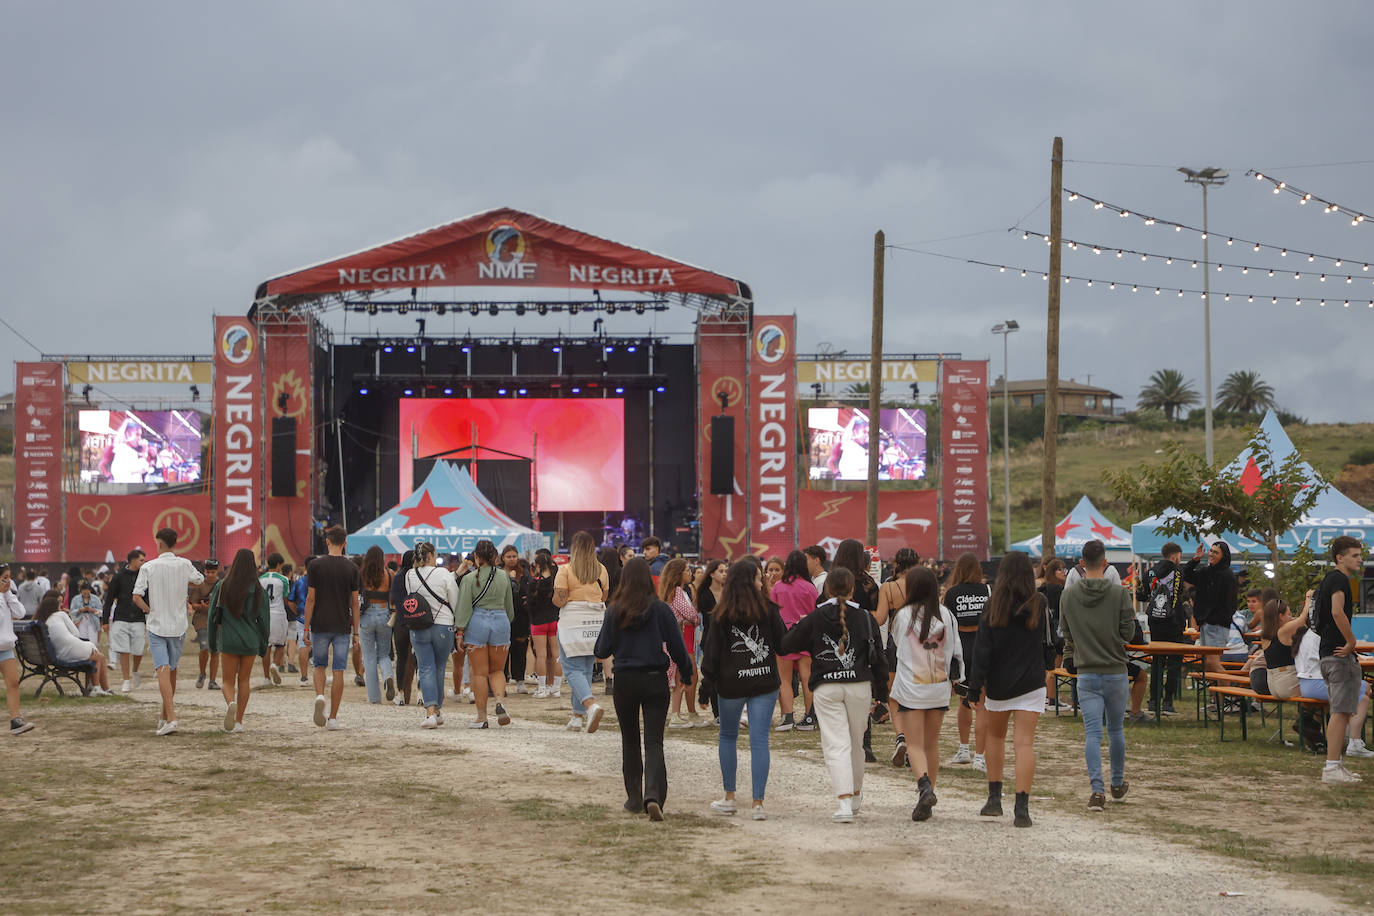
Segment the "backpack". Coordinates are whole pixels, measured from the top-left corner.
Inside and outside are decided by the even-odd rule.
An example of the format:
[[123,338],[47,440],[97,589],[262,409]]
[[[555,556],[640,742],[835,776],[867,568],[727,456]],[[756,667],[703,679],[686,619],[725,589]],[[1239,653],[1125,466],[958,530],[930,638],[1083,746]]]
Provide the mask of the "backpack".
[[[407,594],[401,603],[399,616],[402,623],[411,630],[421,630],[430,628],[434,623],[433,609],[429,600],[422,591],[415,591]],[[447,601],[439,596],[428,584],[427,580],[419,570],[415,570],[417,576],[420,580],[424,590],[436,601],[438,606],[448,606]]]
[[1152,625],[1180,626],[1185,622],[1186,608],[1180,600],[1182,588],[1181,574],[1177,571],[1173,574],[1173,581],[1166,584],[1165,580],[1155,580],[1147,600],[1147,615]]

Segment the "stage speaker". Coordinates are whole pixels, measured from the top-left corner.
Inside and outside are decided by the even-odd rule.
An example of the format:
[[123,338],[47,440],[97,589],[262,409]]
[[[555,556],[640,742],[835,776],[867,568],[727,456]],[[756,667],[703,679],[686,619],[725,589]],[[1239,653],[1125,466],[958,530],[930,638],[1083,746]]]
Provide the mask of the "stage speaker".
[[297,492],[296,469],[296,454],[297,420],[293,417],[275,417],[272,421],[271,444],[271,485],[270,496],[275,497],[295,497]]
[[713,416],[710,421],[711,443],[710,468],[710,492],[714,495],[731,495],[734,491],[734,416]]

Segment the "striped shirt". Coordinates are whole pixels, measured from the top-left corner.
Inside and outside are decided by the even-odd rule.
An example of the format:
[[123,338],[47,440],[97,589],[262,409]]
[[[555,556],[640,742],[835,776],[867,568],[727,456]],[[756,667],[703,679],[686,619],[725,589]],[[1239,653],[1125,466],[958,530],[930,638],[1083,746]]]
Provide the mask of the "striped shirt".
[[188,587],[203,582],[204,577],[189,560],[166,551],[143,564],[138,572],[133,594],[142,595],[148,606],[147,629],[152,634],[164,637],[184,636],[188,625]]

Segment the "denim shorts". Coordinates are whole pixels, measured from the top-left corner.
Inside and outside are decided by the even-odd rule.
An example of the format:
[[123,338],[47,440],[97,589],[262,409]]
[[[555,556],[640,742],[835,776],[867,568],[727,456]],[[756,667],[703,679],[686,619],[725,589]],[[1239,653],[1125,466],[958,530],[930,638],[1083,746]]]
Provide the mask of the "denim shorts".
[[15,660],[17,658],[14,648],[9,649],[0,650],[0,663],[11,660]]
[[[327,664],[335,671],[344,671],[348,665],[350,646],[350,634],[346,632],[339,633],[311,630],[311,654],[313,666],[323,669]],[[332,663],[330,657],[331,645],[333,649]]]
[[511,627],[504,610],[484,608],[475,608],[463,636],[463,641],[466,646],[475,647],[483,647],[487,646],[502,647],[509,646],[511,642]]
[[166,637],[148,631],[147,638],[153,660],[154,670],[165,667],[175,671],[178,667],[184,644],[184,634],[180,636]]
[[1227,645],[1231,627],[1206,624],[1201,624],[1201,645],[1210,647],[1214,646],[1223,647]]

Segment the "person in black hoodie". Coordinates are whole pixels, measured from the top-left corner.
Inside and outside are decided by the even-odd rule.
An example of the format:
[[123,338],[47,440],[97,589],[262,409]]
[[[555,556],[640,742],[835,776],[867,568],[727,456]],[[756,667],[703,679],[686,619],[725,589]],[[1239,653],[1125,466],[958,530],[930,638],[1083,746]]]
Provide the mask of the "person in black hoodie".
[[827,600],[790,630],[782,640],[782,653],[810,652],[812,660],[810,684],[821,734],[823,754],[839,806],[831,818],[840,823],[851,823],[860,808],[865,759],[863,736],[874,696],[883,701],[887,696],[887,663],[877,639],[877,627],[870,613],[853,601],[854,578],[848,567],[836,564],[826,580]]
[[1007,729],[1010,717],[1015,713],[1015,827],[1031,827],[1028,804],[1035,766],[1034,733],[1046,698],[1045,673],[1053,662],[1055,644],[1050,629],[1046,597],[1037,593],[1029,556],[1010,552],[1001,562],[986,613],[981,618],[975,641],[968,691],[971,697],[986,689],[985,711],[988,719],[986,762],[989,796],[980,814],[984,816],[1002,816],[1002,777]]
[[[1180,568],[1182,548],[1174,542],[1168,542],[1161,548],[1162,558],[1153,568],[1150,575],[1142,578],[1137,589],[1136,600],[1145,603],[1150,641],[1182,642],[1189,641],[1184,632],[1189,615],[1189,605]],[[1179,697],[1182,669],[1182,656],[1165,656],[1162,702],[1164,715],[1176,715],[1174,700]],[[1150,704],[1150,712],[1155,712],[1153,700]]]
[[[876,614],[878,608],[880,587],[869,574],[869,555],[860,541],[851,538],[841,541],[836,550],[832,567],[848,568],[853,576],[853,592],[851,600],[871,615]],[[862,744],[866,762],[876,762],[876,757],[872,750],[871,719],[864,732]],[[815,728],[816,723],[814,714],[808,713],[810,727]],[[827,599],[827,594],[821,594],[816,601],[818,606]],[[876,706],[869,712],[885,714],[886,710],[878,710]]]
[[766,820],[763,804],[770,765],[769,741],[773,711],[778,701],[781,684],[777,654],[786,630],[777,607],[765,601],[761,588],[763,582],[754,563],[738,563],[730,567],[702,648],[701,673],[707,690],[718,694],[720,730],[717,746],[725,798],[710,803],[712,812],[732,816],[738,808],[735,801],[738,736],[742,711],[748,711],[752,780],[752,819]]
[[[1200,543],[1194,556],[1183,568],[1183,579],[1195,587],[1193,614],[1201,634],[1200,644],[1204,646],[1226,646],[1233,618],[1238,606],[1238,583],[1231,569],[1231,551],[1225,541],[1217,540],[1208,551],[1204,563],[1204,548]],[[1222,668],[1220,655],[1210,654],[1204,657],[1205,671],[1220,673]]]
[[[146,615],[133,601],[134,587],[145,556],[144,551],[136,548],[127,553],[127,565],[113,576],[103,602],[103,623],[108,627],[111,655],[117,653],[123,681],[120,692],[126,694],[140,685],[139,667],[147,644],[146,629]],[[130,658],[132,658],[132,675],[130,671]]]
[[[645,811],[653,821],[662,821],[668,783],[663,744],[670,692],[667,675],[670,655],[686,685],[691,683],[693,668],[674,614],[656,595],[648,561],[637,556],[625,564],[617,590],[612,594],[594,649],[594,656],[616,658],[616,688],[612,697],[621,729],[623,778],[627,796],[624,808],[633,813]],[[643,728],[643,751],[641,756],[641,715]]]

